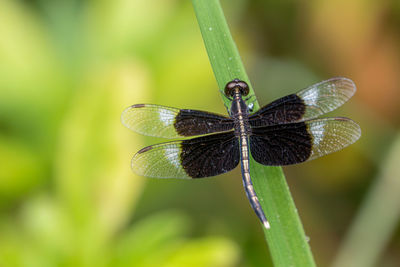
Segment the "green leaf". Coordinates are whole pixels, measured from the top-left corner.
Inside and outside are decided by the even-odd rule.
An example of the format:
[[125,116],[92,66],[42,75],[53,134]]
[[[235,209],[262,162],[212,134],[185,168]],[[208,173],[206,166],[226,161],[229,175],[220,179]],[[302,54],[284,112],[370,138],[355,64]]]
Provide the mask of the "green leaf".
[[[312,254],[300,220],[298,215],[283,173],[281,167],[268,167],[258,164],[251,157],[250,164],[250,168],[253,184],[260,201],[262,207],[271,225],[271,229],[264,229],[265,234],[275,266],[315,266]],[[194,8],[208,54],[218,85],[221,90],[225,87],[226,83],[236,78],[246,81],[249,85],[252,88],[235,44],[231,36],[220,5],[219,0],[192,0]],[[223,96],[225,106],[229,107],[230,103],[229,99]],[[255,101],[254,110],[259,109],[259,105]],[[251,88],[250,96],[255,94]]]

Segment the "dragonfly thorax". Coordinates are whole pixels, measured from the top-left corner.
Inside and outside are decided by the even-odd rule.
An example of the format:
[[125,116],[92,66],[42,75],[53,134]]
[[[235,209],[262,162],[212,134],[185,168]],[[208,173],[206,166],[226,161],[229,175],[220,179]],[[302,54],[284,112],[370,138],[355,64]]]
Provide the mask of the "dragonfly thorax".
[[242,97],[241,91],[237,88],[236,87],[235,92],[231,106],[230,113],[231,118],[234,120],[234,124],[235,134],[238,136],[243,136],[248,134],[250,130],[249,119],[249,111],[248,107]]

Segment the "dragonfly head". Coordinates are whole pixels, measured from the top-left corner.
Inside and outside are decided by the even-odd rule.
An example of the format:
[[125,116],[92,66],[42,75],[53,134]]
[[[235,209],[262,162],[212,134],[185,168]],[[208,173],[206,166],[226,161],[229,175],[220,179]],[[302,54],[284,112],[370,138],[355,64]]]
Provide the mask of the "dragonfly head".
[[249,93],[249,88],[246,82],[242,81],[238,79],[234,79],[225,86],[225,92],[224,90],[225,95],[229,97],[233,97],[237,91],[243,96],[247,96]]

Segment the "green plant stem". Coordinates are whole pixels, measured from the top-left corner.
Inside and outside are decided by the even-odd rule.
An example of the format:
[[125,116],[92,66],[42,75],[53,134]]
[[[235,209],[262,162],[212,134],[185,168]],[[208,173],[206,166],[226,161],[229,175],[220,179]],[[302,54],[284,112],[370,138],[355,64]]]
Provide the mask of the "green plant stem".
[[[271,229],[267,229],[263,228],[273,261],[275,266],[315,266],[314,260],[301,223],[282,170],[280,167],[268,167],[258,164],[251,157],[250,162],[250,170],[253,183],[256,192],[258,196],[262,207],[271,225]],[[221,90],[225,87],[226,83],[236,78],[246,81],[249,85],[252,88],[239,55],[238,51],[229,31],[228,26],[225,20],[222,9],[218,0],[192,0],[193,5],[207,51],[218,85]],[[225,105],[229,107],[230,105],[229,99],[223,97]],[[256,101],[254,102],[254,110],[260,109]],[[254,95],[254,92],[251,88],[250,95]]]

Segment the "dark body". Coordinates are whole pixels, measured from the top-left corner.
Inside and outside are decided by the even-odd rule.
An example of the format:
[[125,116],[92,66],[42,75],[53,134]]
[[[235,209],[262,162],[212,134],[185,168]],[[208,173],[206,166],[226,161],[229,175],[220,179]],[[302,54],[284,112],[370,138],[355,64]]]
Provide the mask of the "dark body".
[[241,162],[243,185],[252,207],[265,227],[269,229],[269,224],[262,210],[251,181],[249,162],[250,152],[255,161],[264,165],[275,166],[289,165],[304,162],[341,149],[355,142],[361,135],[359,126],[350,119],[340,117],[319,119],[315,118],[338,107],[348,100],[355,92],[355,85],[350,79],[338,77],[313,85],[297,93],[283,97],[265,106],[251,115],[243,97],[248,94],[249,89],[246,83],[237,79],[228,83],[225,88],[225,95],[232,100],[229,117],[202,111],[174,108],[144,104],[133,105],[125,110],[122,115],[122,123],[136,132],[147,135],[168,138],[199,136],[194,138],[175,141],[150,146],[142,149],[132,158],[132,168],[134,172],[147,177],[164,178],[180,178],[189,179],[215,176],[232,170]]
[[[271,228],[262,209],[252,183],[250,174],[249,157],[249,137],[251,133],[251,129],[249,121],[249,111],[248,107],[244,101],[242,97],[243,92],[237,88],[233,90],[233,99],[230,111],[230,115],[234,122],[234,132],[235,136],[239,139],[239,144],[241,164],[241,168],[243,184],[247,196],[253,209],[263,224],[267,228]],[[234,80],[233,83],[239,83],[239,81]],[[227,87],[230,85],[228,83]]]

